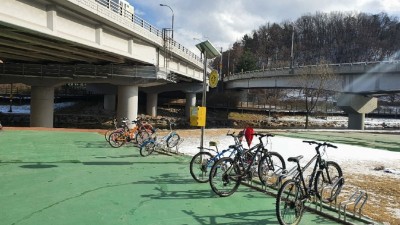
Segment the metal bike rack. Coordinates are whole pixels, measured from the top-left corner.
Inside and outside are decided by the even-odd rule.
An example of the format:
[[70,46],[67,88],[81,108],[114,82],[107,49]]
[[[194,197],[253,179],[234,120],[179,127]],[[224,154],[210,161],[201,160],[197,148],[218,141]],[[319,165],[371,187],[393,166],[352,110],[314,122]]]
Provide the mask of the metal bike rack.
[[[323,193],[329,190],[330,190],[330,199],[333,201],[330,201],[330,207],[336,209],[337,202],[337,198],[343,187],[344,183],[344,178],[342,177],[338,178],[340,179],[335,180],[335,181],[333,184],[325,186],[321,191],[320,195],[321,197]],[[319,204],[315,205],[318,207],[318,205],[319,205],[320,209],[321,212],[322,210],[322,199],[319,199]],[[332,204],[334,204],[334,207],[332,207]],[[338,192],[338,194],[335,193]],[[332,196],[336,195],[335,196],[335,197]]]
[[297,166],[293,166],[290,170],[278,170],[276,174],[275,173],[273,174],[277,176],[277,178],[274,186],[279,189],[282,184],[282,181],[286,178],[290,177],[294,177],[296,174],[297,170]]
[[[353,210],[353,215],[355,218],[357,213],[358,218],[361,218],[361,213],[363,208],[365,204],[368,199],[368,194],[366,191],[362,190],[356,190],[349,198],[349,199],[344,201],[339,204],[339,209],[338,213],[339,215],[339,219],[341,219],[341,216],[343,213],[344,221],[346,221],[347,210],[348,206],[354,205]],[[343,212],[342,210],[343,208]]]
[[[179,142],[177,144],[174,148],[175,148],[175,152],[173,153],[178,154],[179,152],[179,145],[185,140],[182,138],[180,138]],[[169,151],[170,152],[172,152],[170,148]]]

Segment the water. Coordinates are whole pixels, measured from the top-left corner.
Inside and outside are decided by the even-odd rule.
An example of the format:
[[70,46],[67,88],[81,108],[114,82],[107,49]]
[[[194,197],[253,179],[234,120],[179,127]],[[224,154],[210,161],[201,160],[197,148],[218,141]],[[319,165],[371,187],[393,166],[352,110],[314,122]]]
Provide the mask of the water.
[[[12,108],[12,112],[9,112],[10,108],[10,105],[8,104],[4,105],[0,105],[0,113],[17,114],[30,114],[30,106],[29,104],[25,105],[12,105],[11,110]],[[63,102],[59,103],[55,103],[54,105],[54,109],[56,110],[65,108],[73,106],[77,102]]]

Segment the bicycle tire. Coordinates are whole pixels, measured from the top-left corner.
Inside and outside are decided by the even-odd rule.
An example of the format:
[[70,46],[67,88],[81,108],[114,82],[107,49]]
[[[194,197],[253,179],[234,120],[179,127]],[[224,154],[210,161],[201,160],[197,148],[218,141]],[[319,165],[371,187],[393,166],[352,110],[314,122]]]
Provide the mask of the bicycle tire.
[[278,220],[281,225],[296,225],[300,223],[302,216],[304,212],[304,205],[303,196],[300,184],[291,178],[290,180],[285,181],[279,190],[276,200],[276,213]]
[[271,185],[277,182],[278,181],[273,179],[271,180],[270,180],[276,172],[283,172],[286,168],[285,162],[283,158],[279,153],[275,152],[268,152],[267,154],[262,157],[258,166],[258,175],[260,180],[263,185]]
[[109,136],[109,143],[112,147],[117,148],[118,148],[125,144],[126,142],[126,138],[124,132],[114,131]]
[[241,182],[240,169],[238,165],[232,158],[228,157],[224,157],[215,162],[211,169],[209,176],[209,182],[212,189],[214,193],[215,193],[221,197],[226,197],[232,195],[238,188]]
[[191,160],[190,165],[190,173],[194,180],[200,183],[205,183],[209,181],[209,172],[211,169],[215,161],[214,162],[214,157],[211,153],[207,152],[200,152],[193,156]]
[[104,135],[106,141],[109,142],[109,138],[111,133],[115,131],[116,130],[109,130],[105,132]]
[[[314,189],[318,198],[319,199],[326,203],[332,202],[337,196],[340,192],[343,185],[343,179],[342,181],[338,181],[339,183],[335,186],[333,190],[329,188],[329,193],[323,192],[324,187],[334,184],[337,180],[338,179],[342,178],[343,174],[342,175],[342,170],[339,165],[335,162],[331,161],[327,161],[326,163],[326,167],[322,170],[321,170],[316,173],[314,185]],[[333,193],[333,195],[330,194]]]
[[177,146],[180,140],[180,136],[176,133],[173,133],[172,135],[167,138],[166,143],[167,141],[167,146],[168,148],[172,148]]
[[139,147],[140,146],[145,142],[143,141],[145,141],[149,139],[150,138],[150,134],[145,130],[140,130],[136,133],[135,137],[135,141]]
[[148,140],[144,142],[140,147],[140,155],[144,157],[149,156],[155,149],[155,142],[151,140]]

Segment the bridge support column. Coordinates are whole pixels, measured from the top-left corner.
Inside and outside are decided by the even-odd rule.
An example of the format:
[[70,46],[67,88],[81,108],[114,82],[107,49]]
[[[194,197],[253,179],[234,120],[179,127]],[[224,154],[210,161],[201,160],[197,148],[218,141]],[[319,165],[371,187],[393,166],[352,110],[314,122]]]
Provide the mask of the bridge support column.
[[130,120],[136,120],[138,113],[138,86],[131,85],[133,86],[118,86],[118,95],[117,114],[117,118],[127,117]]
[[50,86],[31,86],[31,103],[30,126],[33,127],[42,127],[53,128],[54,106],[54,88]]
[[149,115],[153,117],[156,117],[157,115],[157,111],[158,97],[158,93],[147,93],[147,97],[146,112]]
[[185,114],[188,119],[190,119],[190,109],[192,106],[196,106],[196,93],[193,93],[189,92],[191,93],[186,93],[186,99],[185,110]]
[[367,97],[359,95],[353,94],[343,94],[339,97],[337,105],[346,113],[348,113],[348,129],[364,130],[364,124],[365,114],[370,112],[377,108],[377,98],[373,97]]
[[116,107],[116,95],[110,94],[105,94],[104,97],[103,106],[105,110],[114,111]]

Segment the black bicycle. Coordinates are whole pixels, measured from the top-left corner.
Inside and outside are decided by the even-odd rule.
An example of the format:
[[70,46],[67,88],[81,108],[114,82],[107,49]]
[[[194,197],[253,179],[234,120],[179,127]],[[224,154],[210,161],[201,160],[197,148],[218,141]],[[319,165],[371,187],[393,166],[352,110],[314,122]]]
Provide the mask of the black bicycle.
[[256,133],[252,135],[259,137],[259,143],[247,151],[237,151],[234,158],[224,157],[218,160],[212,167],[209,176],[210,185],[213,191],[219,196],[224,197],[231,195],[237,190],[242,180],[252,180],[254,174],[258,174],[260,180],[266,179],[268,171],[285,170],[286,166],[283,158],[278,152],[269,152],[264,146],[262,138],[267,137],[272,137],[272,134],[266,134]]
[[[326,147],[337,148],[336,146],[326,142],[320,143],[313,141],[302,141],[311,145],[315,144],[316,155],[303,167],[301,167],[299,162],[304,156],[291,157],[287,159],[290,162],[295,162],[297,165],[297,173],[292,178],[285,181],[279,189],[276,201],[276,212],[278,220],[281,225],[295,225],[299,223],[304,212],[305,202],[315,196],[323,202],[332,202],[340,192],[344,183],[342,171],[340,167],[336,162],[323,160],[320,148],[323,147],[325,152]],[[315,160],[315,165],[307,185],[303,173]]]

